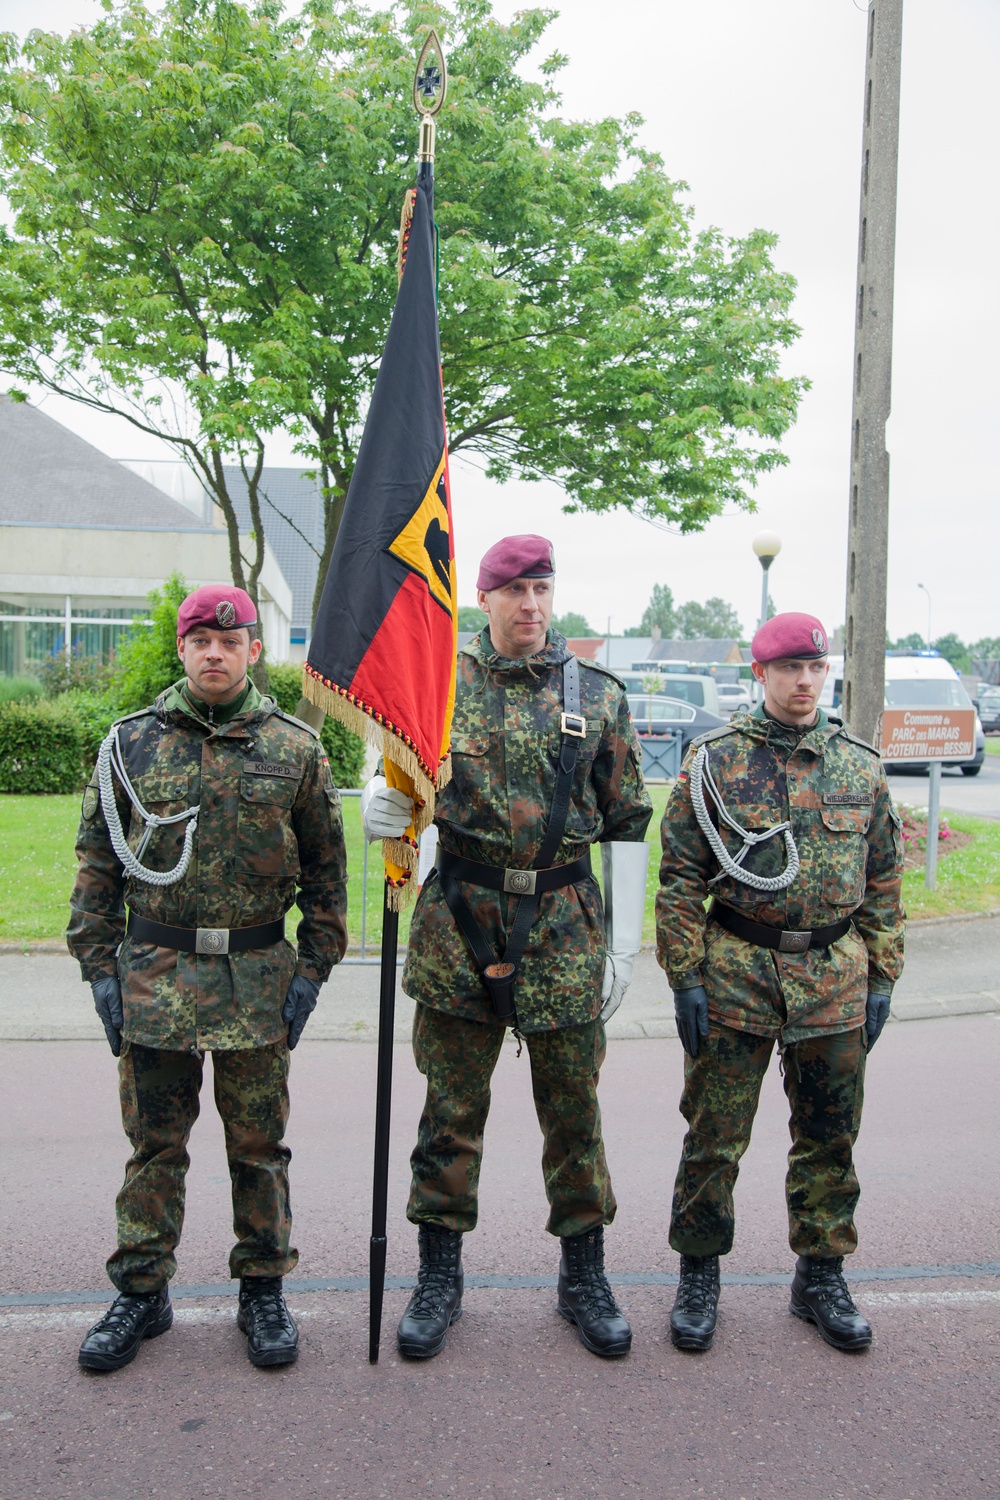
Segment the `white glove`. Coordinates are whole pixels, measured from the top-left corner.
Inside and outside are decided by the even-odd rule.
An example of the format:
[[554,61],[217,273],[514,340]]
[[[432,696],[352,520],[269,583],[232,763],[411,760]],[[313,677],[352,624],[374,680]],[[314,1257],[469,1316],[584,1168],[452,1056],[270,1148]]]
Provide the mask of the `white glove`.
[[367,784],[361,793],[361,811],[364,830],[369,843],[385,838],[400,838],[414,818],[414,800],[401,790],[388,787],[384,777],[375,776]]
[[640,948],[645,900],[649,847],[647,843],[615,842],[601,844],[606,926],[607,960],[603,982],[601,1020],[606,1022],[619,1007],[631,982],[635,958]]

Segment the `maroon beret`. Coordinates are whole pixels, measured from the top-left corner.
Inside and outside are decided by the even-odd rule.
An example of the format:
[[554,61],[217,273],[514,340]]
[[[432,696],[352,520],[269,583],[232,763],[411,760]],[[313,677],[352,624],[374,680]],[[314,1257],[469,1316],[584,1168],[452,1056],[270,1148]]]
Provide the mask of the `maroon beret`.
[[257,614],[250,596],[243,590],[230,585],[206,585],[194,591],[184,599],[178,611],[177,634],[181,638],[197,627],[207,627],[219,630],[229,630],[256,625]]
[[751,654],[753,661],[766,663],[781,659],[820,659],[829,653],[829,643],[826,630],[816,617],[803,613],[789,612],[776,615],[757,630],[751,642]]
[[551,542],[543,537],[531,534],[525,534],[503,538],[491,547],[481,560],[477,588],[486,591],[500,587],[519,577],[547,577],[555,574],[554,554]]

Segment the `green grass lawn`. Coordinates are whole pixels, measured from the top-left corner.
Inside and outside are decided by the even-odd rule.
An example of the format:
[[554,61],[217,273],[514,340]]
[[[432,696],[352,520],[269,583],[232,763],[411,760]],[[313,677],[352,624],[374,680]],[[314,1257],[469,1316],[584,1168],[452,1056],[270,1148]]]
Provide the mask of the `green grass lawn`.
[[1000,756],[1000,735],[986,735],[986,754],[991,755]]
[[[74,840],[79,814],[80,796],[35,797],[4,795],[0,797],[0,941],[25,943],[63,938],[68,912],[67,902],[75,873]],[[931,893],[923,885],[923,870],[908,871],[904,879],[904,898],[910,918],[972,913],[1000,908],[1000,823],[949,814],[949,823],[957,830],[975,835],[973,842],[939,858],[937,890]],[[349,928],[352,950],[356,952],[361,936],[363,848],[359,798],[347,797],[343,804],[349,873]],[[649,788],[654,808],[649,834],[651,848],[643,939],[654,940],[654,905],[659,859],[658,828],[669,790],[664,785]],[[377,951],[381,929],[382,884],[378,845],[370,850],[366,905],[366,940],[369,951]],[[409,909],[400,916],[400,937],[404,942],[409,925]],[[293,909],[287,928],[292,935],[299,914]],[[595,852],[594,873],[600,875],[600,860]]]

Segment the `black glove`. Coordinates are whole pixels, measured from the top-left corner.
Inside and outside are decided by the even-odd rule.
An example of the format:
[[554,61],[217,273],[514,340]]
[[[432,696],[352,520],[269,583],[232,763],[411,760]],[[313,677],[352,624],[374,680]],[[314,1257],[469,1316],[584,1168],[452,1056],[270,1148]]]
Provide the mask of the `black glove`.
[[319,982],[300,975],[295,975],[290,984],[282,1010],[282,1019],[289,1023],[288,1036],[288,1049],[294,1049],[298,1042],[308,1019],[316,1005],[321,986]]
[[867,1036],[867,1051],[871,1051],[879,1037],[889,1016],[890,1010],[891,996],[887,994],[869,992],[867,996],[865,1029]]
[[678,1032],[685,1052],[693,1058],[698,1057],[700,1038],[707,1038],[709,1032],[708,1003],[706,991],[702,985],[692,987],[674,992],[675,1014]]
[[109,1045],[114,1056],[119,1057],[121,1050],[121,1032],[124,1020],[121,985],[117,977],[109,976],[91,982],[96,1011],[103,1024]]

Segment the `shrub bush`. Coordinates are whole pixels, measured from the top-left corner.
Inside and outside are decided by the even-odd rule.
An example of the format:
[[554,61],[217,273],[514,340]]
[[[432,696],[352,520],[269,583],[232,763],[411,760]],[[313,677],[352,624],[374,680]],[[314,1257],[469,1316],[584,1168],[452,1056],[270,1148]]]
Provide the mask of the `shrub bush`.
[[19,676],[10,678],[0,677],[0,703],[38,701],[43,695],[43,689],[36,677]]
[[44,701],[31,702],[8,702],[0,705],[0,792],[23,794],[66,794],[78,790],[83,783],[83,750],[81,725],[75,714],[65,712],[61,706]]
[[109,694],[79,690],[71,690],[61,695],[58,701],[59,708],[75,717],[79,727],[84,776],[88,778],[94,766],[99,748],[112,723],[122,716],[123,710],[119,709]]
[[68,662],[64,652],[58,652],[36,668],[36,675],[46,696],[52,698],[74,690],[85,690],[92,693],[102,693],[108,689],[113,673],[113,664],[98,656],[73,652]]
[[[327,715],[320,732],[320,737],[329,761],[334,781],[340,788],[352,788],[358,786],[364,765],[365,742],[336,719]],[[302,669],[298,664],[269,662],[269,692],[283,712],[294,714],[302,693]]]
[[120,647],[114,665],[109,693],[116,706],[118,715],[139,710],[152,703],[160,693],[184,674],[177,653],[177,618],[179,607],[191,589],[178,573],[171,573],[160,589],[153,589],[148,596],[152,625],[139,625]]

